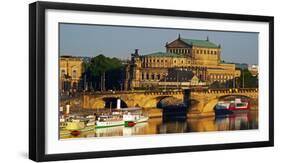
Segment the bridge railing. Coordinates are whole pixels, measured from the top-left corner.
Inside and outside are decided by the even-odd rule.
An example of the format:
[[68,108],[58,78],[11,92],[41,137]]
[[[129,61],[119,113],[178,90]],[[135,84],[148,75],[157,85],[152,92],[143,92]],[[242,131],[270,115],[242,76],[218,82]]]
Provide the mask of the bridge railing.
[[231,88],[230,89],[228,88],[226,89],[209,89],[199,90],[193,91],[191,92],[198,93],[203,93],[208,94],[212,93],[210,94],[221,93],[219,94],[224,93],[231,93],[229,94],[234,93],[245,93],[258,92],[258,88],[233,88],[235,89]]
[[[166,95],[177,94],[181,94],[185,91],[182,89],[178,89],[176,90],[170,90],[166,91],[162,90],[152,90],[146,91],[148,90],[142,91],[120,91],[107,91],[99,92],[101,91],[91,92],[84,92],[81,94],[88,95],[111,95],[126,94],[130,94],[134,93],[136,94],[155,95]],[[205,88],[203,89],[188,89],[192,92],[197,93],[236,93],[243,93],[258,92],[258,88],[228,88],[210,89]]]
[[167,91],[159,90],[152,90],[146,91],[148,90],[142,91],[138,91],[140,90],[135,91],[134,90],[130,91],[104,91],[100,92],[102,91],[88,92],[83,92],[83,95],[111,95],[118,94],[116,95],[121,94],[133,94],[131,93],[140,94],[176,94],[181,93],[184,91],[182,90],[171,90]]

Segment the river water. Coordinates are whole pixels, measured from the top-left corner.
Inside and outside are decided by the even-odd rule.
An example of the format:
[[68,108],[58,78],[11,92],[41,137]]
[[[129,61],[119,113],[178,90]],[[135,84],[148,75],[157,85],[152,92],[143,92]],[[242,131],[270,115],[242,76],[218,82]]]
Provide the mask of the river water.
[[188,118],[184,117],[170,118],[151,118],[146,122],[137,124],[133,127],[126,127],[122,126],[105,128],[96,129],[91,131],[83,132],[78,136],[67,135],[60,138],[66,138],[101,137],[124,136],[140,135],[155,134],[183,133],[194,132],[221,131],[240,130],[258,129],[258,110],[253,110],[255,111],[250,111],[237,113],[227,116],[216,117],[198,118]]

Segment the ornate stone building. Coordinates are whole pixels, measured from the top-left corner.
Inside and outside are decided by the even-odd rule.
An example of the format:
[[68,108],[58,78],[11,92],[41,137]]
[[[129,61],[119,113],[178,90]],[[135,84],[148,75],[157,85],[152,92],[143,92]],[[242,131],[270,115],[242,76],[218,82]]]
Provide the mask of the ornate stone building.
[[61,56],[59,60],[60,68],[60,74],[59,72],[60,78],[60,91],[63,91],[73,89],[77,89],[79,81],[80,81],[82,74],[82,62],[83,62],[81,58],[68,56]]
[[240,76],[240,71],[235,69],[235,64],[227,64],[221,63],[221,46],[213,43],[208,39],[204,40],[185,39],[180,37],[180,34],[177,39],[169,43],[166,43],[166,52],[157,52],[149,54],[144,55],[140,55],[137,50],[131,55],[131,59],[126,68],[126,77],[124,85],[126,90],[136,89],[137,88],[158,87],[163,84],[166,80],[164,80],[169,74],[169,70],[173,69],[180,70],[190,71],[198,78],[200,82],[204,82],[208,85],[216,81],[222,83]]

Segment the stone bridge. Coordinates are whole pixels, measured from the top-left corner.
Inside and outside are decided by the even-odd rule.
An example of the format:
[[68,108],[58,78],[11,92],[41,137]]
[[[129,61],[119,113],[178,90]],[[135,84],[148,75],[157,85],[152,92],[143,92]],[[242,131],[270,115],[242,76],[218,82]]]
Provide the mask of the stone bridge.
[[258,100],[258,89],[255,89],[249,88],[247,89],[213,89],[198,91],[191,91],[190,100],[191,102],[192,100],[193,105],[190,110],[188,115],[192,117],[194,113],[195,117],[199,114],[209,115],[213,115],[214,114],[214,110],[213,110],[215,106],[218,102],[221,99],[228,96],[240,96],[248,98],[252,100]]
[[119,99],[127,105],[125,106],[132,107],[137,106],[145,108],[156,108],[157,104],[163,99],[173,97],[171,98],[179,99],[183,100],[184,95],[183,91],[173,91],[165,92],[161,91],[137,92],[129,92],[131,91],[126,92],[122,91],[124,92],[111,92],[99,94],[96,93],[92,94],[85,94],[83,97],[82,107],[85,108],[104,108],[105,102],[106,99],[113,98]]
[[132,107],[137,106],[145,108],[156,108],[159,103],[164,99],[168,98],[172,98],[180,100],[185,103],[190,103],[194,105],[191,110],[190,115],[195,114],[209,114],[207,113],[213,114],[213,109],[221,97],[222,98],[228,96],[243,96],[252,99],[258,99],[258,89],[247,88],[243,89],[214,89],[194,90],[196,89],[173,91],[145,91],[139,92],[135,91],[117,92],[90,93],[82,95],[82,108],[104,108],[106,99],[113,98],[120,99],[128,107]]

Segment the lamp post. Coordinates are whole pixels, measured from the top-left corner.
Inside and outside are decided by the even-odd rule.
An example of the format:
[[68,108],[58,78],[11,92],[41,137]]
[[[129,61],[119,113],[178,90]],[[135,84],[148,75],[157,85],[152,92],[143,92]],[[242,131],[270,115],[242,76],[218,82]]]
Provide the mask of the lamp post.
[[242,88],[244,88],[244,67],[242,70]]

